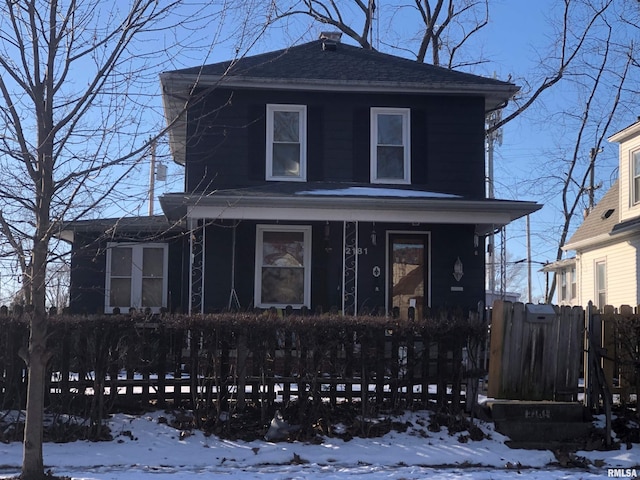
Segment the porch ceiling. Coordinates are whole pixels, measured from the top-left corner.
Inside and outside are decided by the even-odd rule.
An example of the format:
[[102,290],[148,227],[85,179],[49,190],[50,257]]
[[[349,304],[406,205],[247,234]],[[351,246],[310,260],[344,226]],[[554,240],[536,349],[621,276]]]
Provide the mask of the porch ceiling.
[[299,184],[288,192],[278,191],[267,192],[262,189],[240,189],[221,191],[206,195],[185,194],[175,193],[162,196],[160,202],[167,217],[173,221],[190,218],[251,220],[264,221],[272,220],[289,221],[349,221],[403,223],[474,224],[478,234],[484,234],[540,209],[542,205],[533,202],[490,199],[472,200],[453,195],[403,188],[388,188],[375,186],[357,187],[310,188],[309,184]]

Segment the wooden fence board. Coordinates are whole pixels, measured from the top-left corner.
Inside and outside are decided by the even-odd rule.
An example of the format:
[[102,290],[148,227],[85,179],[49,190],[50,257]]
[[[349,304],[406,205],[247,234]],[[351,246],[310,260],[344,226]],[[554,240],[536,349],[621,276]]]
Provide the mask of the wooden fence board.
[[498,398],[524,400],[555,400],[562,396],[576,394],[579,375],[582,335],[580,310],[563,309],[506,302],[495,302],[492,318],[491,352],[489,375],[489,397]]

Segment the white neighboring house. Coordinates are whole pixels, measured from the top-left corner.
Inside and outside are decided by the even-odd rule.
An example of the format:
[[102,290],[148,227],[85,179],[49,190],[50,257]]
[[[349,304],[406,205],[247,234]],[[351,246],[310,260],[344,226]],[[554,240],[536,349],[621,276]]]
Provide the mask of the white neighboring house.
[[575,251],[575,257],[550,264],[544,269],[558,273],[557,303],[572,305],[586,305],[591,300],[599,309],[608,304],[617,307],[623,305],[640,306],[640,257],[639,252],[640,240],[640,120],[610,137],[608,141],[619,143],[619,178],[590,213],[586,217],[581,225],[563,247],[564,251]]
[[569,258],[546,264],[541,270],[548,275],[555,272],[557,276],[556,293],[556,299],[555,304],[571,306],[578,305],[577,276],[576,257]]

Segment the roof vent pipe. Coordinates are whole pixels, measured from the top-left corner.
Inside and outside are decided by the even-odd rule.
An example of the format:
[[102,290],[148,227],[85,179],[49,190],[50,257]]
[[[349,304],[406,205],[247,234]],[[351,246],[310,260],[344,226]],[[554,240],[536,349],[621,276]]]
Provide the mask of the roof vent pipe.
[[341,38],[342,34],[339,32],[322,32],[320,36],[320,40],[322,41],[322,49],[325,51],[335,51],[338,43],[340,43]]

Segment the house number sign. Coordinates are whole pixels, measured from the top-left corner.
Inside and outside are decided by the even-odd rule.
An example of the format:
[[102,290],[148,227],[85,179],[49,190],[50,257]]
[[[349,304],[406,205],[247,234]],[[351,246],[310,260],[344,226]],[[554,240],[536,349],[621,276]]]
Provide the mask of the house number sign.
[[348,255],[368,255],[368,248],[356,247],[347,246],[346,248],[345,246],[345,254]]

